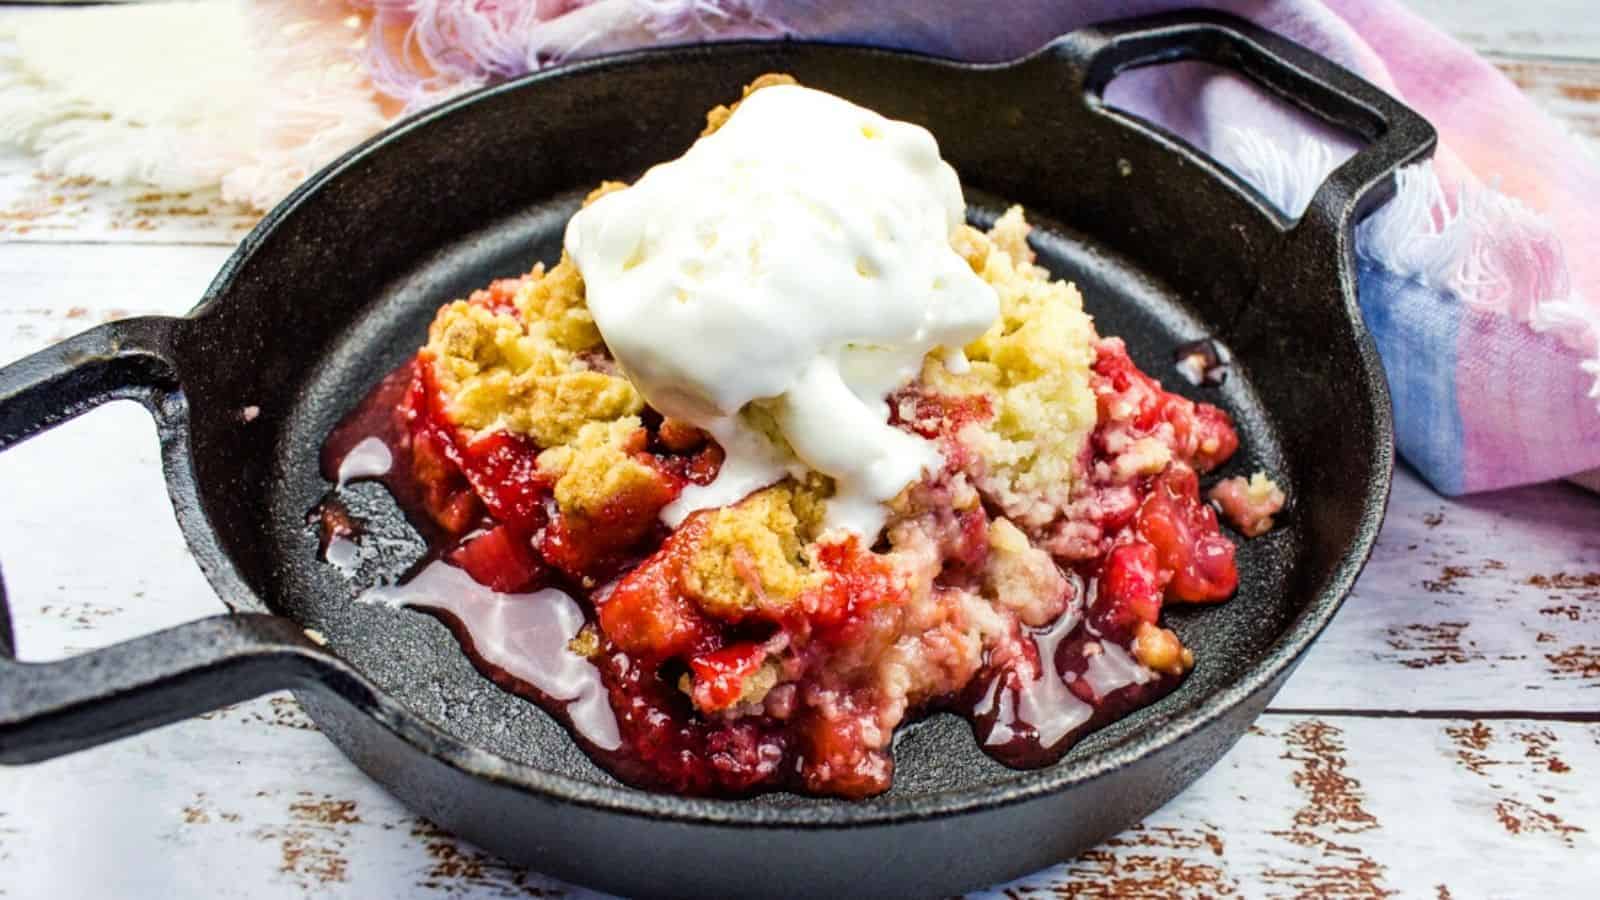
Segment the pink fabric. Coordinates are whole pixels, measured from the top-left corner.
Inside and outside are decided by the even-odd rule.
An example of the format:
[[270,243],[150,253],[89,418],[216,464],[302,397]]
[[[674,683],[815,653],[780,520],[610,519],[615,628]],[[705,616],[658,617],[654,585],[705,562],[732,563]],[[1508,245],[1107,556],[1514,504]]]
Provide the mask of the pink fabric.
[[1594,379],[1578,367],[1576,353],[1553,334],[1535,334],[1513,319],[1494,312],[1468,311],[1460,331],[1459,394],[1476,409],[1496,411],[1494,417],[1464,416],[1464,482],[1474,490],[1487,490],[1516,483],[1507,475],[1549,459],[1581,458],[1600,444],[1600,415],[1564,415],[1558,404],[1535,402],[1538,398],[1580,398],[1589,388]]

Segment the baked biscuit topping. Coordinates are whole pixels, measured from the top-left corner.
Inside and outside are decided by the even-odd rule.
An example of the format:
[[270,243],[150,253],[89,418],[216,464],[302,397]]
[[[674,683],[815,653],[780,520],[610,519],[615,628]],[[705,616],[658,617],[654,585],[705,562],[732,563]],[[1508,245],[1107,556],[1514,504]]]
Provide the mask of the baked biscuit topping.
[[455,424],[471,432],[505,430],[527,436],[542,447],[563,446],[575,440],[584,425],[639,415],[645,403],[629,381],[598,366],[596,356],[604,353],[600,335],[584,302],[582,280],[566,258],[546,272],[541,264],[521,280],[509,305],[491,306],[488,291],[477,301],[458,301],[445,305],[435,317],[424,352],[431,357],[435,380],[448,399],[447,413]]
[[935,392],[953,395],[982,394],[995,414],[989,420],[969,422],[956,437],[986,464],[974,479],[986,497],[1017,522],[1038,530],[1062,514],[1082,476],[1083,451],[1097,422],[1095,398],[1090,386],[1096,336],[1077,289],[1070,283],[1052,280],[1047,271],[1036,265],[1027,244],[1028,226],[1021,207],[1013,206],[985,233],[967,227],[959,240],[963,255],[1000,298],[1001,317],[980,337],[964,349],[972,370],[964,375],[949,374],[941,365],[924,365],[924,383]]

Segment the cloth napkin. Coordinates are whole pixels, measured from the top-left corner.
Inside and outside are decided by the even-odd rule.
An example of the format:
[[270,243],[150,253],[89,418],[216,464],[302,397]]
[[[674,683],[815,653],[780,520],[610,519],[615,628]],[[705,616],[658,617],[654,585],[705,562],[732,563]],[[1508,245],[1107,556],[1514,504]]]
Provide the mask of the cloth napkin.
[[[1442,493],[1457,494],[1570,476],[1599,482],[1600,458],[1600,167],[1589,146],[1543,114],[1499,72],[1398,3],[1381,0],[1132,0],[1019,0],[995,4],[916,0],[379,0],[232,0],[34,15],[11,22],[12,51],[0,60],[0,128],[62,173],[186,188],[218,183],[227,197],[264,208],[334,155],[392,119],[472,88],[570,60],[644,46],[722,39],[795,37],[878,44],[975,61],[997,61],[1025,55],[1062,33],[1095,21],[1200,6],[1240,15],[1322,53],[1404,100],[1435,124],[1442,140],[1433,161],[1400,172],[1397,197],[1360,226],[1357,242],[1360,306],[1387,366],[1400,453]],[[1189,63],[1128,72],[1113,83],[1107,101],[1153,119],[1230,166],[1291,216],[1301,212],[1321,178],[1355,149],[1348,139],[1284,109],[1232,76]],[[85,35],[100,34],[98,64],[83,66]],[[143,87],[163,77],[159,102]]]

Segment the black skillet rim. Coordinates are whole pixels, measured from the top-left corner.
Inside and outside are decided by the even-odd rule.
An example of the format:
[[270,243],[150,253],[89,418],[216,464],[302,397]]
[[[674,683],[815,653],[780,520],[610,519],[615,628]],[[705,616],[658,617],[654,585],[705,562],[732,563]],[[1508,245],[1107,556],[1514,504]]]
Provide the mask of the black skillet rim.
[[[1349,295],[1345,312],[1355,320],[1363,387],[1373,402],[1377,441],[1368,460],[1373,472],[1358,531],[1343,561],[1247,676],[1156,727],[1142,730],[1086,757],[1035,770],[1018,770],[1016,778],[989,787],[890,799],[875,798],[822,805],[784,806],[666,794],[575,779],[504,758],[467,744],[412,713],[376,686],[368,685],[360,709],[405,742],[469,775],[555,801],[615,813],[694,825],[739,826],[784,829],[845,829],[907,823],[1001,808],[1063,791],[1114,772],[1203,730],[1285,674],[1324,629],[1350,592],[1376,541],[1390,491],[1394,452],[1390,396],[1376,348]],[[598,74],[644,62],[694,55],[772,51],[776,45],[819,47],[838,52],[913,59],[953,69],[979,71],[1013,67],[1050,52],[1054,42],[1027,56],[999,63],[965,63],[927,54],[848,43],[784,40],[780,41],[734,41],[638,50],[565,65],[473,90],[395,123],[339,157],[292,191],[243,238],[187,317],[191,325],[215,303],[223,302],[235,276],[280,225],[296,213],[305,200],[391,142],[407,137],[473,103],[555,79]],[[215,542],[215,532],[201,503],[180,514],[185,535],[198,554],[221,563],[205,573],[221,595],[245,598],[258,609],[266,607]],[[198,488],[192,467],[168,475],[188,494],[195,497]],[[1187,143],[1167,134],[1168,139],[1193,152]],[[333,656],[359,676],[361,670]]]

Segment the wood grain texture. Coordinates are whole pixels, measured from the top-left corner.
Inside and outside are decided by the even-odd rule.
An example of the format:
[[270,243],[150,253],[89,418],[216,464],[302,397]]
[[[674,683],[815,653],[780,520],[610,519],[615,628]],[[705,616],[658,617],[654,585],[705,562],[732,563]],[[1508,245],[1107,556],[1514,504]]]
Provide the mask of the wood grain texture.
[[0,242],[82,242],[214,244],[231,247],[261,218],[257,212],[222,200],[215,189],[187,192],[164,192],[137,186],[110,186],[79,178],[67,178],[39,171],[35,160],[12,148],[0,147]]
[[[1494,54],[1489,59],[1543,109],[1590,143],[1591,149],[1600,145],[1600,92],[1600,61],[1587,59],[1549,59],[1517,55],[1513,56]],[[1600,10],[1592,15],[1600,20]]]
[[1593,0],[1541,0],[1511,5],[1501,0],[1404,0],[1407,6],[1472,48],[1484,53],[1576,57],[1600,59],[1600,18]]
[[1590,725],[1267,715],[1198,785],[1137,827],[1073,862],[1025,880],[1009,896],[1137,898],[1238,896],[1371,898],[1438,896],[1440,884],[1455,897],[1579,896],[1592,877],[1582,862],[1596,853],[1600,808],[1575,772],[1600,765],[1600,727]]
[[1600,498],[1568,484],[1549,484],[1456,500],[1440,498],[1404,468],[1397,472],[1388,514],[1375,551],[1354,592],[1273,705],[1283,709],[1394,711],[1513,710],[1586,714],[1600,708]]
[[[1195,787],[1145,821],[1083,857],[979,896],[1129,898],[1438,896],[1442,884],[1452,897],[1583,896],[1600,843],[1600,798],[1587,788],[1600,773],[1600,725],[1502,720],[1402,720],[1269,714]],[[25,820],[27,827],[0,833],[0,853],[10,855],[7,884],[21,896],[91,896],[115,883],[121,896],[212,896],[221,885],[237,896],[362,897],[595,896],[496,861],[417,818],[345,762],[297,713],[287,697],[272,696],[101,749],[23,769],[0,770],[0,824]]]

